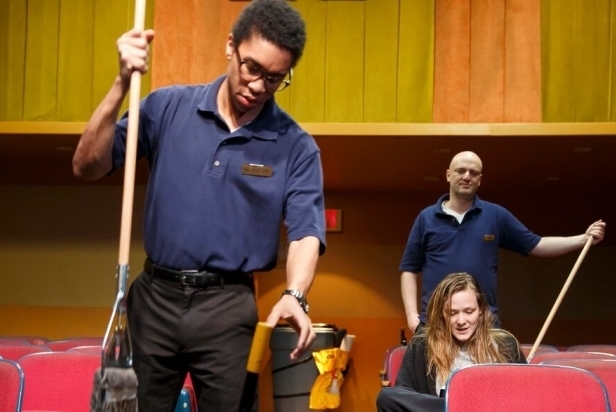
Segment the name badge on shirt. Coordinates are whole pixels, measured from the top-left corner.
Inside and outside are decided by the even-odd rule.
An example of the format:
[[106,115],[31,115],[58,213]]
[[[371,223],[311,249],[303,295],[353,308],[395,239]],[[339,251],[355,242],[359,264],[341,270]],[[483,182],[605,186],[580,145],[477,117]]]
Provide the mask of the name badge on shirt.
[[255,164],[242,164],[242,174],[247,175],[261,177],[271,177],[273,172],[272,167],[263,165]]
[[493,241],[495,238],[495,236],[490,234],[487,234],[483,236],[483,241]]

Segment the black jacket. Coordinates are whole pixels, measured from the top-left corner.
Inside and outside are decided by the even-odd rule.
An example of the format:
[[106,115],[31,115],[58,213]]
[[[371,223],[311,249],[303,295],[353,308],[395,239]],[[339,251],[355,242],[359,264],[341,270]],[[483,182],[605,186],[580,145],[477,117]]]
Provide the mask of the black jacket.
[[[404,357],[397,376],[395,386],[402,386],[410,388],[417,392],[426,394],[437,395],[435,387],[435,370],[428,374],[427,363],[427,344],[425,336],[415,336],[410,343]],[[527,363],[523,353],[516,340],[513,336],[506,341],[509,348],[508,353],[514,353],[518,355],[513,358],[508,360],[511,363]]]

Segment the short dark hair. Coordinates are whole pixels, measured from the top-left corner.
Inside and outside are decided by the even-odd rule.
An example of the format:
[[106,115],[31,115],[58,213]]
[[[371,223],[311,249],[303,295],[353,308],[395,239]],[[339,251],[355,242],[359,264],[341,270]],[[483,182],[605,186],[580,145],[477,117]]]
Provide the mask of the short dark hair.
[[279,47],[288,50],[292,56],[292,68],[296,65],[302,54],[305,45],[306,37],[305,23],[301,15],[284,0],[254,0],[244,8],[234,25],[232,29],[234,44],[236,48],[245,40],[249,39],[253,35],[258,35]]

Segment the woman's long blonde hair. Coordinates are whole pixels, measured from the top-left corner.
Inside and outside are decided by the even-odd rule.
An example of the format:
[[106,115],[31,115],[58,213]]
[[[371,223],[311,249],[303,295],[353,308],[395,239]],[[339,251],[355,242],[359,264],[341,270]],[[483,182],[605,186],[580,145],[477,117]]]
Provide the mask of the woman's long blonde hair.
[[500,329],[493,329],[494,318],[490,310],[485,297],[481,292],[476,280],[470,275],[462,272],[450,274],[441,281],[433,292],[427,307],[427,325],[421,334],[425,334],[427,343],[428,373],[434,371],[441,382],[445,382],[449,375],[454,361],[460,350],[460,345],[453,337],[449,319],[444,317],[450,312],[451,299],[452,295],[458,292],[468,290],[474,291],[478,304],[478,308],[481,313],[475,332],[464,345],[474,363],[503,363],[516,358],[517,353],[507,353],[512,350],[507,346],[507,341],[514,337],[510,333]]

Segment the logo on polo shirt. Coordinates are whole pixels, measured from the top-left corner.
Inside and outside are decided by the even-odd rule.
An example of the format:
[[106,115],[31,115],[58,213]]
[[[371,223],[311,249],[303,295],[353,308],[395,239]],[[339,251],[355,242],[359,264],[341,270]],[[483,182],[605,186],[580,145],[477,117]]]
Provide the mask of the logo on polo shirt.
[[495,237],[495,236],[491,234],[487,234],[483,236],[483,241],[494,241]]

